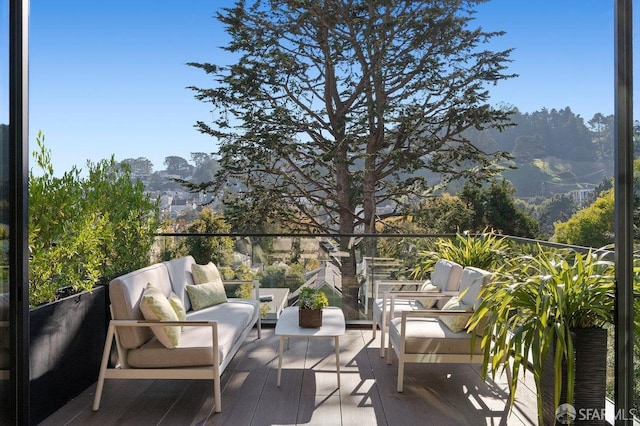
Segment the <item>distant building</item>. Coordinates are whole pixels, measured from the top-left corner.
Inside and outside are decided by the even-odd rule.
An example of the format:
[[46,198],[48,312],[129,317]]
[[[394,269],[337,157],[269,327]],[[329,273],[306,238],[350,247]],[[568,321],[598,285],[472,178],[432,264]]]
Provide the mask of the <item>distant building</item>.
[[321,267],[307,274],[307,281],[295,291],[289,295],[289,306],[294,305],[298,299],[300,291],[303,287],[309,287],[318,290],[322,290],[329,300],[330,306],[342,306],[342,282],[340,269],[335,265],[330,262],[322,262]]
[[569,194],[572,198],[579,206],[583,206],[591,200],[595,190],[594,188],[587,188],[585,189],[580,189],[574,190],[569,192]]

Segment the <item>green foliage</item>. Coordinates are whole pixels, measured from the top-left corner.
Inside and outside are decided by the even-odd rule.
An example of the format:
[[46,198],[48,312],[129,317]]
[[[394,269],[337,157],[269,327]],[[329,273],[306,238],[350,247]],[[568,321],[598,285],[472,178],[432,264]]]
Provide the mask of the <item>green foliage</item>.
[[[584,254],[566,250],[544,250],[538,246],[538,254],[518,256],[509,259],[490,284],[483,287],[479,297],[482,301],[469,322],[470,329],[483,330],[481,345],[484,350],[482,375],[485,379],[490,368],[494,377],[500,366],[504,369],[512,362],[513,379],[511,383],[511,405],[515,398],[519,372],[523,371],[530,355],[534,379],[537,387],[539,420],[542,425],[542,397],[541,380],[544,361],[548,354],[554,354],[555,386],[555,406],[559,405],[563,362],[567,367],[567,403],[573,403],[575,373],[571,328],[601,327],[613,321],[615,287],[613,262],[604,259],[606,254],[591,252]],[[472,345],[476,345],[475,334]]]
[[[183,255],[189,254],[193,256],[197,263],[201,264],[205,264],[211,261],[221,267],[231,264],[234,244],[232,237],[222,237],[200,236],[187,236],[180,243],[179,253]],[[192,222],[187,228],[188,233],[204,234],[211,233],[230,233],[230,228],[222,215],[214,213],[213,210],[205,208],[201,211],[199,219]]]
[[557,222],[563,222],[568,220],[579,208],[571,196],[565,194],[561,194],[545,200],[541,202],[535,213],[540,226],[538,238],[547,240],[554,234],[554,224]]
[[314,289],[310,287],[303,287],[300,291],[299,295],[298,302],[300,309],[321,309],[328,306],[328,299],[323,291]]
[[515,191],[512,185],[506,180],[494,180],[487,186],[483,187],[467,182],[455,196],[445,193],[439,197],[430,198],[413,213],[413,222],[420,228],[429,233],[452,233],[464,231],[479,232],[486,228],[494,229],[501,234],[526,237],[532,237],[537,233],[538,223],[527,211],[517,205],[513,196]]
[[55,300],[63,288],[69,288],[74,292],[89,290],[101,281],[106,281],[122,273],[148,265],[155,232],[158,228],[158,203],[150,200],[144,193],[142,185],[131,181],[128,167],[117,167],[113,159],[94,163],[88,162],[88,177],[82,177],[79,170],[75,167],[58,177],[54,176],[49,149],[45,147],[43,134],[39,133],[37,140],[38,150],[32,154],[41,173],[37,175],[30,170],[29,190],[30,305],[34,306]]
[[461,199],[474,213],[470,226],[467,230],[478,232],[485,228],[491,228],[504,235],[518,236],[532,238],[538,231],[538,222],[524,210],[516,206],[513,196],[515,191],[512,185],[506,180],[494,180],[485,188],[467,183],[458,195]]
[[104,278],[112,278],[148,265],[150,260],[150,253],[155,241],[155,234],[160,227],[158,200],[151,199],[145,192],[145,187],[141,182],[133,180],[128,165],[122,165],[118,166],[112,157],[109,161],[103,160],[96,163],[88,162],[88,177],[83,180],[84,195],[89,211],[96,211],[108,219],[107,224],[108,239],[101,246],[106,258],[103,274]]
[[614,236],[613,232],[614,212],[614,195],[613,190],[607,190],[593,203],[588,207],[576,212],[568,221],[555,224],[555,230],[554,241],[561,243],[598,248],[614,242]]
[[452,233],[461,232],[467,230],[473,230],[473,220],[475,213],[471,204],[464,201],[458,196],[445,193],[438,197],[429,198],[425,203],[423,203],[413,215],[413,222],[427,233]]
[[287,287],[292,292],[298,289],[305,281],[304,273],[302,269],[301,265],[294,264],[289,266],[285,265],[273,265],[266,267],[264,271],[261,271],[258,275],[260,281],[261,287],[267,288],[282,287]]
[[510,246],[508,242],[504,237],[500,237],[493,232],[485,230],[485,232],[479,235],[475,235],[468,233],[460,234],[459,232],[453,239],[447,238],[440,238],[436,240],[433,250],[419,251],[418,256],[420,259],[412,274],[415,278],[422,278],[432,271],[438,259],[447,259],[458,263],[463,266],[472,266],[490,271],[494,271],[498,270],[505,257]]

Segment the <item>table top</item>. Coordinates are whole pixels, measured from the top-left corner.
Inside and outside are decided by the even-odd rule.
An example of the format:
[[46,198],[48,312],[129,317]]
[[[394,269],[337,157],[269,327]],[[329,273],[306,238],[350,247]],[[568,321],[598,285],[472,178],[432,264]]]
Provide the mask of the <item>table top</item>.
[[298,307],[286,307],[282,313],[276,323],[275,334],[279,336],[322,337],[331,337],[340,336],[345,333],[345,318],[341,309],[337,307],[327,307],[323,309],[322,327],[316,328],[301,328],[298,324]]

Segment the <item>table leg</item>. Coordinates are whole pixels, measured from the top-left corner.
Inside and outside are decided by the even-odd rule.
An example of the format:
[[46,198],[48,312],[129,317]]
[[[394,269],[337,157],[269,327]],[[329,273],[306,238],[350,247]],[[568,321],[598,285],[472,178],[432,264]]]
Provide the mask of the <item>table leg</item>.
[[281,379],[281,371],[283,354],[284,338],[284,336],[280,336],[279,349],[278,365],[277,382],[277,386],[280,387]]
[[340,371],[339,350],[339,338],[337,335],[335,338],[334,344],[335,348],[336,364],[337,379],[338,389],[340,386]]

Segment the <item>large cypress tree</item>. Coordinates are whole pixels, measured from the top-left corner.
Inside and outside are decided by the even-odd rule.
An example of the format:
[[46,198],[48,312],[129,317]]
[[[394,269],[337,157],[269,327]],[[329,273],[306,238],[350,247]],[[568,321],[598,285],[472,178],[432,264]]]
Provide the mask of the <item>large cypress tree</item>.
[[[197,128],[217,139],[221,169],[215,182],[198,187],[215,191],[234,178],[237,191],[225,201],[233,208],[235,223],[252,223],[272,217],[284,217],[291,228],[350,234],[359,229],[375,233],[376,208],[385,202],[399,209],[454,178],[483,179],[496,171],[498,162],[506,156],[503,152],[483,153],[464,136],[467,129],[502,128],[509,124],[508,113],[488,106],[489,86],[512,76],[505,71],[510,51],[486,51],[484,45],[502,33],[473,28],[474,7],[484,1],[470,0],[411,1],[405,0],[239,0],[234,7],[223,9],[217,16],[232,39],[224,49],[236,55],[234,64],[193,63],[214,77],[213,88],[194,88],[197,98],[213,104],[213,123],[197,122]],[[354,254],[342,261],[344,305],[347,318],[357,318],[358,292]],[[341,238],[341,250],[349,250],[348,238]],[[433,180],[427,179],[424,171],[432,171]]]

